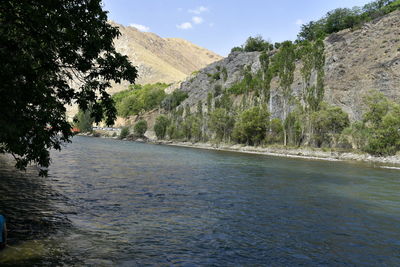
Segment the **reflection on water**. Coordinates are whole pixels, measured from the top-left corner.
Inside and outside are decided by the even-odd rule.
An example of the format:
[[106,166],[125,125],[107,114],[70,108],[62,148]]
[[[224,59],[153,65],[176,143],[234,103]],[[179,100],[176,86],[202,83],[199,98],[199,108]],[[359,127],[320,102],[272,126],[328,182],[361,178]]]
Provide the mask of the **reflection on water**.
[[53,153],[53,164],[48,178],[36,178],[32,169],[26,174],[16,174],[3,161],[0,173],[0,211],[9,217],[11,248],[0,253],[0,263],[47,264],[123,265],[264,265],[281,266],[290,265],[400,265],[400,171],[378,169],[356,164],[286,159],[262,156],[132,143],[112,140],[79,137],[63,151]]

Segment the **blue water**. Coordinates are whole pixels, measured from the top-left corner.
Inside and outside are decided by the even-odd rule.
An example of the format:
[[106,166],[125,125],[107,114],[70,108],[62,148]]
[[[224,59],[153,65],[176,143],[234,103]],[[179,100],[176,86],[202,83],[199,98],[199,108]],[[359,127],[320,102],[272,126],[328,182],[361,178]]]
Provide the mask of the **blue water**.
[[1,174],[0,194],[4,196],[0,206],[0,212],[8,212],[15,224],[10,230],[10,248],[0,253],[0,263],[49,265],[60,264],[73,265],[132,266],[155,265],[195,266],[199,265],[242,266],[400,266],[400,171],[375,168],[366,164],[314,161],[146,144],[77,136],[63,151],[52,153],[53,161],[48,178],[36,178],[33,170],[17,175],[3,164]]

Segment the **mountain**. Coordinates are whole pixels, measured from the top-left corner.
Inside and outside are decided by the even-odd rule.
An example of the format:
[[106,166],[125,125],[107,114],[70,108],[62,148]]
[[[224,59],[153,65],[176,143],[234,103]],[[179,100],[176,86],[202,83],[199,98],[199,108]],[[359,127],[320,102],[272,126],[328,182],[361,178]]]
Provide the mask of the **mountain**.
[[[119,28],[121,35],[114,42],[116,50],[122,54],[127,55],[133,64],[138,70],[138,77],[136,81],[137,84],[145,84],[161,82],[163,83],[172,84],[170,90],[178,87],[180,82],[186,79],[189,75],[214,62],[222,59],[222,57],[211,51],[179,38],[162,38],[153,33],[147,32],[142,32],[135,28],[130,26],[124,26],[111,21],[109,23],[114,26]],[[130,84],[123,80],[121,84],[112,83],[112,86],[107,91],[112,94],[127,89]],[[78,107],[75,104],[67,107],[67,117],[71,120],[78,111]]]
[[[182,39],[176,38],[162,38],[153,33],[147,32],[142,32],[135,28],[130,26],[124,26],[111,21],[110,24],[119,28],[121,35],[118,39],[115,39],[114,43],[117,51],[122,54],[127,55],[132,62],[138,69],[139,75],[136,83],[140,84],[157,83],[155,82],[173,83],[182,81],[190,74],[216,61],[222,59],[222,57],[213,52]],[[113,93],[126,89],[128,84],[124,83],[120,85],[114,83],[110,91]]]

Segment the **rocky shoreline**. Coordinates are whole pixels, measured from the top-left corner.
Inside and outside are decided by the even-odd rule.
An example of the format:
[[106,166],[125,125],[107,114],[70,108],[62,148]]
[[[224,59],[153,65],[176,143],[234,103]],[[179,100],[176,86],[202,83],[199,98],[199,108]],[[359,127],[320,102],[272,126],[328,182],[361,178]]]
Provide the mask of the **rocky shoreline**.
[[378,157],[363,153],[348,152],[328,151],[324,151],[319,149],[309,148],[287,148],[265,147],[258,147],[239,145],[200,143],[183,142],[161,141],[156,141],[151,143],[166,145],[186,147],[233,152],[247,153],[283,157],[317,160],[336,161],[354,161],[372,163],[377,165],[377,167],[393,169],[400,169],[400,156]]
[[[381,168],[396,169],[400,170],[400,155],[381,157],[373,156],[369,154],[353,151],[355,152],[342,152],[333,150],[325,151],[322,149],[307,147],[294,148],[274,147],[261,147],[247,146],[239,144],[207,143],[203,143],[199,142],[195,143],[191,142],[183,142],[163,140],[157,140],[151,139],[144,137],[146,138],[128,138],[122,140],[153,144],[186,147],[213,150],[235,152],[274,156],[292,158],[297,158],[314,160],[335,161],[352,161],[369,163]],[[85,136],[89,136],[105,138],[118,139],[118,138],[105,135],[79,134]]]

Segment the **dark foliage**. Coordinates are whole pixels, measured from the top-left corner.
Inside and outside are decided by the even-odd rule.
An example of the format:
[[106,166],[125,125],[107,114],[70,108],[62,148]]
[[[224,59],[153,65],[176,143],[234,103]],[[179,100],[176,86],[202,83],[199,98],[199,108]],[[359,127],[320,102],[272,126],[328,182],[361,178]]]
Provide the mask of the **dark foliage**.
[[[61,143],[69,140],[72,135],[71,127],[66,118],[64,105],[76,102],[83,111],[92,108],[91,115],[97,123],[104,118],[109,125],[115,120],[116,111],[112,100],[106,90],[112,80],[118,83],[122,80],[127,80],[133,83],[137,75],[136,69],[129,63],[128,59],[115,51],[112,40],[120,34],[118,30],[107,23],[107,14],[102,9],[101,0],[63,0],[43,1],[39,0],[21,1],[1,0],[0,5],[0,56],[1,60],[0,71],[0,122],[2,126],[0,132],[0,152],[14,155],[18,168],[23,169],[30,163],[34,162],[43,167],[49,167],[49,149],[61,149]],[[40,174],[43,175],[47,172],[43,169]]]

